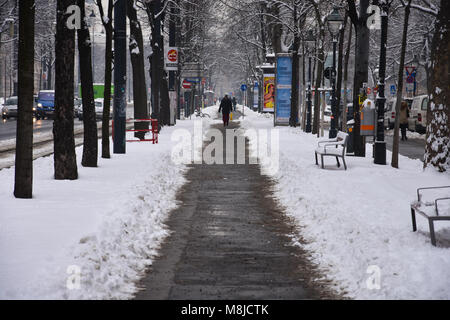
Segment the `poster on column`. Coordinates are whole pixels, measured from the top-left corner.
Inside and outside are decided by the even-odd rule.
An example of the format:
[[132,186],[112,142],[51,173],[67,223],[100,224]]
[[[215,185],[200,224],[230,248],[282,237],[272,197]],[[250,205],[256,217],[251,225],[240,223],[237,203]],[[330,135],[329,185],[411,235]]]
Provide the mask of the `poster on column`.
[[259,86],[258,82],[255,82],[253,89],[254,98],[253,99],[253,110],[256,111],[258,110],[259,104]]
[[275,88],[275,74],[264,74],[264,82],[263,95],[264,101],[263,112],[274,112]]
[[277,55],[276,62],[276,81],[275,104],[275,114],[274,121],[275,125],[288,125],[289,123],[291,105],[292,73],[292,57],[288,54],[281,54]]

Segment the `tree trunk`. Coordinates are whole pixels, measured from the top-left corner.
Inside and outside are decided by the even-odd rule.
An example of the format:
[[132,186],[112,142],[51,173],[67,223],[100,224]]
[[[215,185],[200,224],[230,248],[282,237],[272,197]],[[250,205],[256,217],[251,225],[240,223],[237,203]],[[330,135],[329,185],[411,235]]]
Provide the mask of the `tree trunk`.
[[52,54],[50,52],[50,56],[47,59],[47,90],[51,90],[53,87],[53,78],[52,78],[53,58]]
[[392,155],[391,166],[395,168],[399,167],[398,163],[399,145],[399,120],[400,108],[403,96],[403,79],[404,69],[405,57],[407,42],[407,37],[409,20],[411,0],[409,0],[407,5],[405,8],[404,26],[403,31],[402,43],[400,61],[398,75],[397,93],[395,110],[396,114],[394,130]]
[[292,127],[296,127],[298,122],[298,95],[299,63],[298,52],[300,45],[300,36],[299,32],[298,27],[297,7],[295,1],[293,3],[294,7],[293,18],[295,26],[294,27],[295,33],[294,38],[292,60],[292,71],[291,94],[291,106],[289,124]]
[[431,118],[427,127],[427,140],[424,167],[433,167],[440,172],[444,172],[450,169],[450,108],[449,104],[450,98],[450,76],[449,72],[450,66],[450,2],[447,0],[441,0],[441,4],[436,23],[435,33],[433,38],[431,59],[433,67],[432,78],[432,92],[430,92],[430,98],[431,102],[429,106]]
[[[348,16],[347,12],[344,19],[344,23],[339,33],[338,59],[337,68],[337,76],[336,91],[337,111],[338,119],[337,124],[337,128],[343,127],[341,120],[341,127],[339,124],[339,119],[341,119],[341,110],[340,106],[341,104],[341,98],[343,71],[343,51],[346,27],[347,25]],[[342,114],[345,114],[346,103],[343,103]]]
[[[312,134],[319,134],[320,120],[320,94],[319,89],[321,85],[323,71],[324,65],[324,51],[323,47],[318,47],[318,55],[316,60],[316,64],[317,68],[316,73],[315,90],[314,97],[314,112],[313,129]],[[323,39],[325,35],[321,35],[320,38]],[[319,38],[319,44],[321,41]]]
[[15,176],[14,195],[17,198],[32,198],[33,174],[33,115],[34,69],[34,34],[35,12],[35,5],[34,0],[25,0],[20,2],[19,11],[19,37],[18,60],[18,113],[16,139]]
[[[147,100],[147,91],[145,75],[144,55],[143,38],[140,23],[137,17],[137,13],[134,7],[134,0],[127,0],[127,13],[130,23],[130,41],[129,46],[133,76],[133,89],[134,111],[134,119],[148,119]],[[135,130],[149,130],[149,122],[135,122]],[[135,132],[135,136],[141,140],[145,138],[146,131],[142,132]]]
[[342,126],[342,130],[347,133],[347,102],[348,98],[347,94],[348,82],[348,67],[351,48],[352,39],[352,35],[353,25],[349,23],[349,33],[347,47],[345,56],[344,61],[344,92],[343,101],[344,105],[343,107]]
[[55,179],[60,180],[68,179],[73,180],[78,178],[75,148],[74,133],[74,63],[75,41],[75,34],[74,30],[68,29],[66,23],[68,17],[67,10],[68,7],[75,4],[73,0],[61,0],[57,2],[57,18],[55,48],[55,116],[53,129],[54,139],[54,161]]
[[161,81],[160,89],[160,93],[161,117],[162,125],[170,125],[170,103],[169,92],[167,76],[166,72],[162,69],[163,75],[163,77]]
[[151,2],[146,3],[147,13],[151,26],[152,35],[151,40],[152,53],[149,57],[150,63],[151,91],[152,117],[158,119],[159,128],[162,124],[161,107],[160,95],[161,93],[161,82],[163,74],[163,66],[160,61],[163,61],[161,27],[161,17],[157,16],[161,10],[161,0],[156,0]]
[[80,79],[81,77],[83,115],[84,135],[82,166],[87,167],[97,167],[98,161],[98,135],[94,99],[93,80],[91,54],[91,45],[88,28],[85,21],[85,0],[78,0],[78,5],[81,11],[81,29],[77,30],[80,70]]
[[105,61],[104,102],[102,120],[102,158],[108,159],[111,158],[110,151],[110,124],[111,102],[111,93],[112,71],[112,66],[113,54],[112,50],[113,30],[112,22],[113,0],[108,0],[108,11],[106,16],[101,1],[96,1],[99,9],[106,35],[105,48]]
[[[365,145],[363,137],[360,134],[360,129],[361,121],[360,117],[359,96],[361,95],[365,96],[363,89],[363,84],[368,82],[369,43],[370,31],[367,26],[367,20],[368,16],[367,11],[370,0],[360,0],[359,7],[359,17],[355,17],[356,11],[350,11],[349,13],[355,28],[356,37],[355,58],[355,67],[353,91],[354,121],[355,120],[353,139],[353,144],[355,156],[365,157]],[[348,0],[350,5],[352,2],[354,7],[354,1]]]

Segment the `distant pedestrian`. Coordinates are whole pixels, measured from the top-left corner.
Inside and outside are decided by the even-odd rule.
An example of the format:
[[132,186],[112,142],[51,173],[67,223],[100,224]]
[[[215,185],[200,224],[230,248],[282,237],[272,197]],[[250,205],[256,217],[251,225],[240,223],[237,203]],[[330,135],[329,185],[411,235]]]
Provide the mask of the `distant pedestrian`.
[[236,111],[237,102],[236,97],[233,97],[232,102],[233,106],[233,110]]
[[408,120],[409,114],[408,106],[406,101],[402,101],[401,104],[400,112],[399,116],[399,120],[401,132],[401,140],[404,141],[408,140],[407,137]]
[[233,108],[231,99],[227,96],[229,95],[225,95],[220,104],[220,106],[218,111],[219,113],[222,112],[223,118],[224,127],[229,125],[229,117],[231,112]]

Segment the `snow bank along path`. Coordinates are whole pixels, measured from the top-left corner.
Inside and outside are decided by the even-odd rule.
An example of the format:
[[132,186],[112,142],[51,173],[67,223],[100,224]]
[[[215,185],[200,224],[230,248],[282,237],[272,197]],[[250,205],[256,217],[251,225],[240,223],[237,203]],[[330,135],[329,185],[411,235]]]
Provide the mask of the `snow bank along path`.
[[185,166],[172,164],[171,159],[172,146],[171,135],[178,127],[193,131],[193,121],[179,121],[176,127],[164,127],[158,145],[146,143],[127,143],[127,155],[113,155],[111,160],[99,159],[99,168],[84,168],[80,165],[82,148],[77,148],[79,179],[75,181],[54,181],[53,176],[53,156],[34,160],[34,198],[30,200],[18,200],[13,197],[14,168],[0,170],[0,299],[122,299],[131,298],[136,290],[134,283],[151,263],[161,242],[169,234],[164,223],[168,214],[175,206],[175,194],[184,182],[183,174]]
[[[450,299],[450,224],[446,222],[435,223],[439,247],[433,247],[430,243],[427,220],[417,216],[419,233],[412,233],[410,203],[416,198],[416,188],[426,186],[450,185],[450,175],[423,170],[421,161],[399,156],[400,169],[373,164],[372,149],[368,144],[366,158],[345,157],[349,170],[337,169],[334,158],[325,159],[325,170],[315,165],[314,150],[317,145],[317,137],[304,133],[298,128],[279,127],[280,143],[280,169],[271,176],[277,181],[276,196],[287,211],[298,223],[301,234],[309,243],[305,248],[313,253],[313,259],[335,283],[340,283],[336,289],[352,298],[363,299]],[[273,116],[261,115],[246,109],[246,119],[242,126],[246,128],[273,129]],[[386,158],[390,163],[391,155],[389,151]]]

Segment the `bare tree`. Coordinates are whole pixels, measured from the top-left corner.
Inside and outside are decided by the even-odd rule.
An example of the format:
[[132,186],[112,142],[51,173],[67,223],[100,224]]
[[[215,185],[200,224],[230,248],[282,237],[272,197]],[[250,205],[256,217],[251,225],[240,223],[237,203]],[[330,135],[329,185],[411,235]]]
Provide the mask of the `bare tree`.
[[[144,56],[143,36],[142,35],[141,25],[138,19],[136,8],[134,0],[127,0],[127,13],[130,24],[130,39],[129,46],[131,61],[133,72],[133,89],[134,111],[134,117],[137,119],[148,119],[147,102],[147,92],[145,75]],[[149,127],[148,122],[137,122],[135,125],[135,130],[148,130]],[[136,131],[134,136],[143,140],[145,136],[145,131]]]
[[83,167],[97,167],[98,159],[98,135],[95,108],[93,84],[93,79],[91,55],[91,45],[88,27],[86,23],[85,8],[85,0],[76,0],[81,11],[81,28],[77,31],[78,37],[78,46],[80,66],[83,110],[84,136],[82,163]]
[[432,167],[441,172],[450,170],[450,109],[449,105],[450,97],[450,78],[449,74],[450,62],[450,1],[442,0],[436,23],[435,33],[433,39],[431,60],[433,68],[431,83],[432,91],[430,95],[431,101],[429,108],[430,119],[427,128],[427,140],[424,167]]
[[112,49],[113,31],[112,19],[113,9],[113,0],[108,0],[108,6],[106,14],[101,0],[97,0],[97,4],[105,31],[106,35],[105,51],[104,92],[104,101],[102,121],[102,158],[108,159],[111,157],[110,152],[110,126],[111,92],[112,71],[113,53]]
[[60,180],[68,179],[73,180],[77,179],[78,175],[76,159],[74,135],[74,63],[75,41],[75,31],[67,28],[66,22],[68,17],[67,8],[74,4],[74,0],[59,0],[57,3],[57,20],[56,31],[55,54],[56,59],[55,66],[55,116],[53,129],[54,139],[54,159],[55,179]]
[[399,141],[399,121],[400,107],[402,102],[403,88],[403,71],[405,60],[405,55],[407,43],[407,39],[409,20],[410,11],[411,5],[412,0],[408,0],[408,3],[405,8],[404,26],[403,33],[402,47],[401,51],[399,69],[398,76],[397,93],[397,97],[395,109],[396,115],[394,131],[393,146],[391,166],[395,168],[398,168]]
[[33,77],[34,73],[34,27],[35,5],[34,0],[24,0],[20,2],[19,11],[19,49],[18,66],[19,70],[18,77],[18,113],[16,143],[15,176],[14,194],[16,198],[32,198],[33,162],[33,101],[34,81]]

